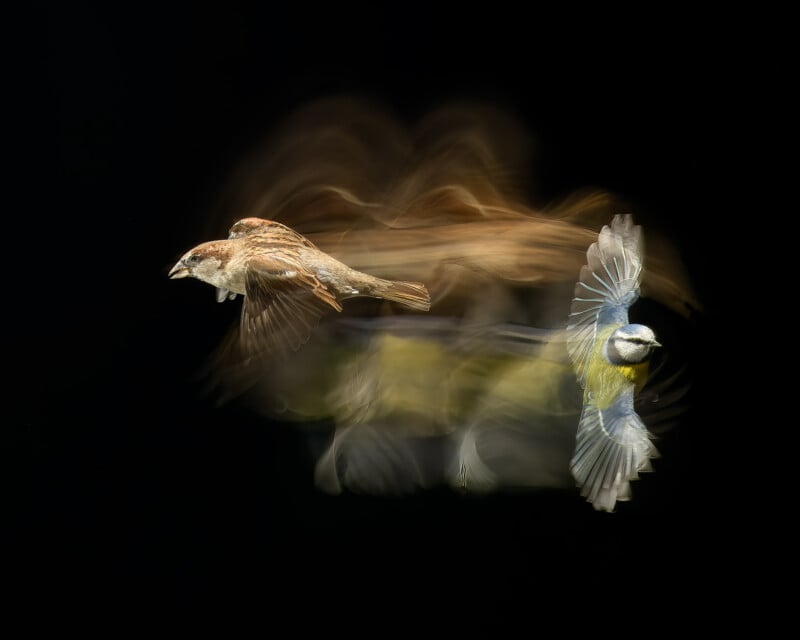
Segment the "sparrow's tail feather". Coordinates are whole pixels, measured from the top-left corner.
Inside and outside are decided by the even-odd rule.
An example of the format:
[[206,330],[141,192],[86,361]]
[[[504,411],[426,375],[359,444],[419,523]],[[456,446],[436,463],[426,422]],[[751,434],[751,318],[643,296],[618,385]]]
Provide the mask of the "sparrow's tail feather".
[[402,304],[409,308],[421,311],[427,311],[430,309],[431,301],[429,292],[424,284],[415,282],[399,281],[390,281],[386,280],[381,282],[376,292],[379,297]]

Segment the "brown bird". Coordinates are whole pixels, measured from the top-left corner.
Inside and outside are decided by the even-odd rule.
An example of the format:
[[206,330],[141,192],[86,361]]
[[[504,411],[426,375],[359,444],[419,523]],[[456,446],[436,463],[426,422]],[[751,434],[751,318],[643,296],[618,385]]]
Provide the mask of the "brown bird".
[[430,309],[430,296],[424,284],[382,279],[353,269],[320,250],[306,238],[281,223],[257,218],[244,218],[231,227],[228,239],[203,243],[188,251],[169,272],[170,279],[193,277],[218,288],[217,300],[221,301],[239,294],[244,296],[240,327],[240,345],[248,356],[256,353],[282,351],[288,348],[295,350],[305,343],[320,318],[333,310],[342,312],[341,300],[361,296],[390,300],[415,310],[426,311]]

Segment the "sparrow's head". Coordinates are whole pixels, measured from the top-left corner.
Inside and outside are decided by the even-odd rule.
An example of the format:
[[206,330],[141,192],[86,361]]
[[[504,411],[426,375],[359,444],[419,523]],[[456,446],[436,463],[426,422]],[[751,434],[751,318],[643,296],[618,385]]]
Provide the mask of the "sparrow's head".
[[657,342],[654,332],[649,327],[639,324],[628,324],[615,330],[608,340],[606,352],[610,362],[621,365],[642,363],[648,359],[655,348],[662,346]]
[[224,270],[230,259],[233,249],[228,241],[212,241],[201,244],[184,254],[169,272],[168,276],[173,279],[192,277],[222,288],[225,284],[225,275]]
[[261,230],[271,225],[271,221],[254,217],[248,217],[235,222],[230,229],[228,239],[233,239],[242,237],[254,231]]

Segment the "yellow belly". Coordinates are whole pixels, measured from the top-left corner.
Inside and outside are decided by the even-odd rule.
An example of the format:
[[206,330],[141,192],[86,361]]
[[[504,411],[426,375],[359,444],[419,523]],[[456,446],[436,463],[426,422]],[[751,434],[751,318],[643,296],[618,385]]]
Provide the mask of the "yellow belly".
[[586,391],[591,394],[596,405],[601,409],[607,409],[623,391],[634,385],[634,393],[638,393],[646,382],[648,371],[648,362],[632,365],[614,365],[608,362],[603,352],[603,348],[608,338],[618,326],[612,326],[599,333],[592,353],[588,369],[586,384]]

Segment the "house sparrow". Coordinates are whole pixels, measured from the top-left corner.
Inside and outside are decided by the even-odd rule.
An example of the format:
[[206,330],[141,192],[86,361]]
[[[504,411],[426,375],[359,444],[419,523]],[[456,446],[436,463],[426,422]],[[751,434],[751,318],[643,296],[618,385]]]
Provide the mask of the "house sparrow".
[[240,327],[240,345],[246,354],[280,351],[287,348],[295,350],[306,342],[319,319],[332,310],[342,312],[341,300],[359,296],[380,298],[397,302],[415,310],[426,311],[430,308],[430,295],[422,283],[387,280],[354,270],[325,253],[292,229],[274,221],[248,218],[234,224],[227,239],[203,243],[187,252],[169,272],[169,278],[193,277],[217,287],[220,302],[236,293],[244,296]]

